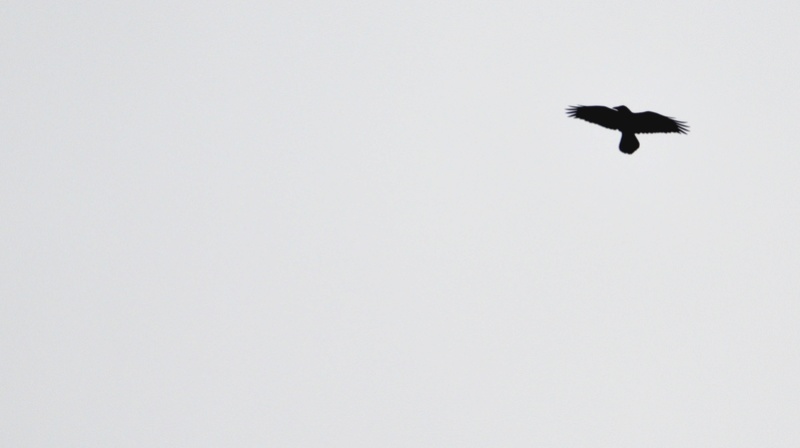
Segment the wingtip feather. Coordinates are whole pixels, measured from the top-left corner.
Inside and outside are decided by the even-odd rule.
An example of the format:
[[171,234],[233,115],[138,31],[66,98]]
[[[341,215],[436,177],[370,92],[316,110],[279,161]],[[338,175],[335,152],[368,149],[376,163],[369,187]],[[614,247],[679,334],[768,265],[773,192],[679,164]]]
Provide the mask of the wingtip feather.
[[566,112],[569,117],[577,118],[578,109],[583,106],[577,105],[579,106],[571,106],[567,107]]

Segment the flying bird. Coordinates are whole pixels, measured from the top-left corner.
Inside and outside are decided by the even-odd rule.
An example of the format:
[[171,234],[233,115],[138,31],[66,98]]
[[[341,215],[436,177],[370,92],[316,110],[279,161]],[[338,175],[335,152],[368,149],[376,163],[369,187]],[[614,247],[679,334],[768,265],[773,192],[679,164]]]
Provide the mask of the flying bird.
[[640,146],[635,134],[640,133],[675,133],[686,134],[689,126],[684,122],[649,111],[637,113],[633,113],[624,105],[611,108],[603,106],[579,106],[570,106],[567,110],[567,116],[581,119],[614,130],[619,130],[622,134],[619,146],[620,151],[626,154],[633,154]]

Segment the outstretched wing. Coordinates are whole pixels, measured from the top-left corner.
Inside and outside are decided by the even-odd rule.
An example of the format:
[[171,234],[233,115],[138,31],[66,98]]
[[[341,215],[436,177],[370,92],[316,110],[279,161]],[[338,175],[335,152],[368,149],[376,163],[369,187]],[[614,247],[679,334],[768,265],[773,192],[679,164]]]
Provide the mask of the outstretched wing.
[[613,109],[602,106],[572,106],[567,109],[568,116],[581,119],[614,130],[619,129],[620,125],[620,113]]
[[687,134],[689,126],[684,122],[678,121],[669,117],[664,116],[654,112],[647,111],[633,114],[632,127],[634,133],[676,133]]

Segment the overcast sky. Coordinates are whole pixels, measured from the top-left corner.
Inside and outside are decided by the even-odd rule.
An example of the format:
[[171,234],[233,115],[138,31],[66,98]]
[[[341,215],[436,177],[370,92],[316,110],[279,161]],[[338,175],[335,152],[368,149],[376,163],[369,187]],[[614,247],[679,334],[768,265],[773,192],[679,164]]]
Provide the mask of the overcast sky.
[[[106,1],[52,2],[6,0],[0,8],[0,244],[0,445],[11,447],[682,447],[800,447],[800,147],[798,140],[800,5],[796,2],[671,1],[500,2]],[[658,112],[688,122],[690,134],[646,134],[633,156],[618,151],[619,133],[565,116],[567,105],[611,105]]]

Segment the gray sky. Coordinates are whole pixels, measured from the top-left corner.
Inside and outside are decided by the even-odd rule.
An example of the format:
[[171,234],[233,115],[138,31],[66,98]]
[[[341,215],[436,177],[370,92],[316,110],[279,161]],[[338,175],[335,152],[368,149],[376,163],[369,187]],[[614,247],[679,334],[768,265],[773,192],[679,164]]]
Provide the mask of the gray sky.
[[[0,13],[1,82],[0,249],[0,445],[78,447],[355,447],[796,447],[800,445],[800,212],[800,167],[797,3],[708,1],[498,2],[45,2],[8,0]],[[630,157],[618,151],[619,133],[566,117],[564,108],[576,104],[626,105],[635,111],[652,110],[689,122],[690,134],[642,135],[640,150]]]

